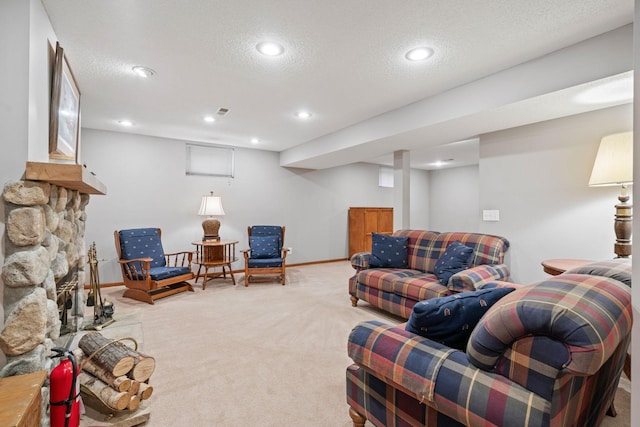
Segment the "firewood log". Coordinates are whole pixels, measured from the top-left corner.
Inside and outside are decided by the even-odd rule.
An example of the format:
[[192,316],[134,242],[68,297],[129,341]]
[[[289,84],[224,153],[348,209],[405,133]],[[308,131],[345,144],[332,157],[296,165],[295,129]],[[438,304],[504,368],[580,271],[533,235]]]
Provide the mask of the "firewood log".
[[80,339],[78,345],[87,356],[94,356],[90,359],[117,377],[127,374],[134,366],[135,362],[133,356],[126,351],[127,347],[117,342],[113,343],[108,339],[104,337],[98,332],[89,332]]
[[124,375],[117,377],[98,364],[87,358],[87,356],[81,348],[79,348],[73,351],[73,352],[77,362],[78,366],[82,366],[82,369],[88,372],[116,390],[121,392],[123,391],[127,391],[131,388],[132,380],[125,376]]
[[129,390],[129,394],[137,394],[141,383],[137,381],[133,380],[131,382],[131,386]]
[[127,407],[129,410],[133,411],[137,410],[139,406],[141,401],[139,397],[137,395],[133,394],[134,395],[130,395],[130,398],[129,403]]
[[128,392],[118,392],[97,378],[85,372],[81,372],[79,376],[80,385],[89,389],[93,394],[101,399],[106,405],[115,410],[124,410],[130,404],[131,396]]
[[137,395],[139,396],[141,400],[146,400],[150,398],[153,392],[153,387],[150,385],[146,383],[140,383],[139,388]]
[[129,356],[133,357],[134,361],[134,365],[130,371],[126,374],[135,381],[142,382],[147,381],[153,373],[155,369],[155,358],[145,355],[127,347],[126,351]]

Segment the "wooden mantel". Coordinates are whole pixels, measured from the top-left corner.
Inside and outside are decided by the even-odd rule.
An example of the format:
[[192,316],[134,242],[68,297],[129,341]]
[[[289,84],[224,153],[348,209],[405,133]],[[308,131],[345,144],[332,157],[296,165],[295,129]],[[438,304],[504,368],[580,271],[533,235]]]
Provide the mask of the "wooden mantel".
[[27,180],[43,181],[63,187],[76,190],[82,193],[98,195],[106,195],[107,190],[105,185],[101,182],[90,172],[83,165],[73,164],[50,163],[34,162],[27,162],[25,176]]

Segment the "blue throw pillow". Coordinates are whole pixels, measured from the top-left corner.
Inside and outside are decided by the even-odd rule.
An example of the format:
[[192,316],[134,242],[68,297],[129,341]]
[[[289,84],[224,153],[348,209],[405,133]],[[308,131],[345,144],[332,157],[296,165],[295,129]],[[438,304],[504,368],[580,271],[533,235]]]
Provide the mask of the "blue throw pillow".
[[250,242],[251,253],[250,257],[258,259],[274,258],[278,258],[281,256],[280,251],[280,247],[279,236],[272,235],[274,236],[250,236],[249,240]]
[[480,319],[495,302],[515,289],[504,287],[460,293],[444,297],[431,299],[418,302],[414,307],[405,328],[408,331],[444,344],[450,347],[464,351],[472,331]]
[[408,264],[408,237],[400,237],[392,236],[376,233],[372,233],[372,249],[368,264],[372,267],[401,268],[407,268]]
[[437,261],[434,268],[434,273],[438,278],[443,286],[447,286],[449,279],[452,275],[468,268],[472,263],[474,256],[474,250],[471,248],[464,245],[458,241],[455,241],[449,245]]

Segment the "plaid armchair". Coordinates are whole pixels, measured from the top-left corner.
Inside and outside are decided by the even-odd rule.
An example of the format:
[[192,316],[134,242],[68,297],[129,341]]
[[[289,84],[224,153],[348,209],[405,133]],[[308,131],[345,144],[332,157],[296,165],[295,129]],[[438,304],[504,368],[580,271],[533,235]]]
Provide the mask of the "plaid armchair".
[[631,265],[609,261],[581,271],[570,272],[527,286],[522,286],[501,299],[484,315],[471,334],[465,353],[406,331],[402,326],[390,326],[377,322],[364,322],[354,328],[349,338],[348,353],[355,363],[347,368],[347,401],[354,426],[363,426],[366,419],[378,426],[595,426],[599,425],[612,402],[622,370],[630,340],[632,313],[630,287],[619,277],[631,278]]

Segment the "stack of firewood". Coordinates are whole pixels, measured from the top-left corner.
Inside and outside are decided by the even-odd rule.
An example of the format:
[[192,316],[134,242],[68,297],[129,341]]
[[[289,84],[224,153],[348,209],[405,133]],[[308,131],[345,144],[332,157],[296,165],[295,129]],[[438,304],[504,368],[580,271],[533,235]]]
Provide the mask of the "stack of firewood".
[[78,364],[82,369],[79,376],[80,385],[83,390],[91,393],[109,408],[113,410],[128,410],[135,411],[139,406],[142,400],[148,399],[153,393],[153,387],[147,383],[155,368],[155,359],[139,352],[119,341],[115,341],[105,338],[98,332],[89,332],[80,339],[78,344],[79,348],[74,351],[74,355]]

